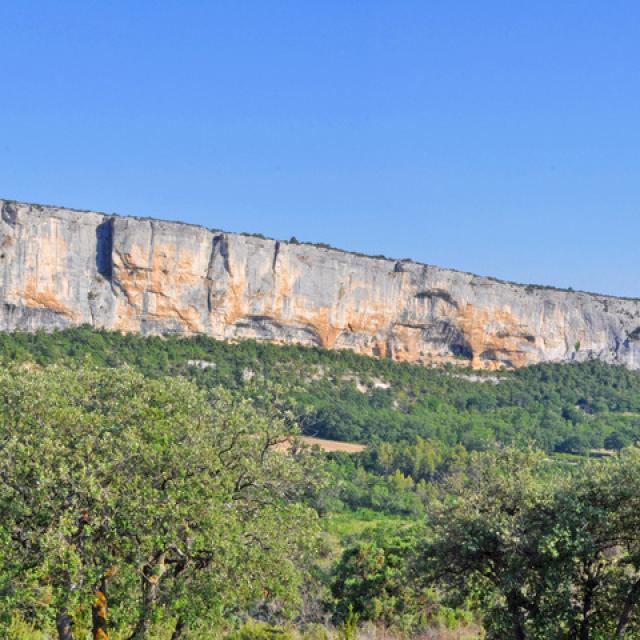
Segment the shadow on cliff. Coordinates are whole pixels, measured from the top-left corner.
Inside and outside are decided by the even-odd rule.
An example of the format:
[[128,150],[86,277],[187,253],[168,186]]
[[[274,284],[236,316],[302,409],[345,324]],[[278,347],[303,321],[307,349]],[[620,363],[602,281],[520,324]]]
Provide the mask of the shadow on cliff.
[[112,264],[113,234],[113,220],[107,219],[96,227],[96,264],[98,273],[107,279],[111,280],[113,271]]

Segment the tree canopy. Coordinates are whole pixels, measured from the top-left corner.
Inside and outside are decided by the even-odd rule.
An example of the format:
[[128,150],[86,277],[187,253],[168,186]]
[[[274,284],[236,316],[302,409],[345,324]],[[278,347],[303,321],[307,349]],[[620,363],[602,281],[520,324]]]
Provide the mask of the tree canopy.
[[433,519],[431,537],[424,543],[422,573],[425,579],[446,586],[454,601],[470,597],[482,613],[489,638],[580,640],[633,637],[640,633],[640,620],[637,609],[640,598],[640,450],[630,449],[615,460],[592,461],[572,474],[559,474],[542,453],[531,450],[508,449],[502,452],[474,455],[467,473],[452,476],[441,508]]
[[99,606],[108,603],[111,627],[131,630],[131,638],[143,638],[158,616],[170,620],[181,634],[205,626],[216,618],[253,603],[268,602],[285,613],[295,601],[304,557],[314,546],[315,516],[299,499],[315,478],[313,460],[304,451],[285,455],[275,447],[291,434],[292,424],[280,414],[256,408],[255,403],[220,389],[205,391],[179,377],[150,380],[130,368],[76,370],[55,366],[45,369],[12,368],[0,373],[0,560],[0,613],[7,615],[17,607],[27,620],[37,620],[45,629],[58,625],[60,638],[72,637],[72,627],[87,627],[94,603],[94,635],[101,624]]

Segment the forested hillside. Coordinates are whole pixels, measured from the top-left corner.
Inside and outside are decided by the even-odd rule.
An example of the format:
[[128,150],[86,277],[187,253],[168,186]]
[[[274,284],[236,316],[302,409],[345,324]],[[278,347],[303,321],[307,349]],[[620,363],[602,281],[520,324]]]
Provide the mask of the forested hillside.
[[[17,640],[93,638],[122,640],[233,637],[244,640],[285,634],[319,640],[332,630],[347,640],[366,624],[396,635],[438,637],[545,638],[635,637],[640,596],[639,480],[640,373],[595,362],[540,366],[489,374],[456,367],[433,369],[334,351],[248,342],[228,344],[205,337],[150,338],[81,328],[48,334],[0,334],[0,453],[0,630]],[[298,434],[365,444],[360,453],[325,453],[301,445]]]
[[545,451],[585,453],[595,448],[619,449],[640,437],[640,373],[594,361],[585,363],[538,365],[514,371],[490,374],[452,367],[429,368],[355,355],[348,351],[336,352],[310,348],[272,345],[250,341],[231,344],[205,337],[181,338],[150,338],[82,328],[49,334],[35,333],[0,334],[0,362],[30,362],[41,365],[63,362],[74,363],[89,361],[97,365],[118,366],[126,364],[138,368],[145,376],[184,375],[203,387],[219,385],[235,390],[267,382],[285,387],[291,402],[303,416],[304,432],[323,437],[374,444],[381,441],[394,443],[423,438],[450,447],[459,444],[472,451],[499,444],[534,442]]

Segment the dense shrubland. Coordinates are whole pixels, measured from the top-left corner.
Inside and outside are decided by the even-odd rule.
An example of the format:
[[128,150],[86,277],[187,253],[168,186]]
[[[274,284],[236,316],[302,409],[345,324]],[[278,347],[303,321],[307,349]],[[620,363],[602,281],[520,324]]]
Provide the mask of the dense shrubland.
[[[144,338],[81,328],[53,334],[0,334],[0,636],[36,640],[54,637],[136,639],[303,637],[318,640],[328,633],[347,639],[366,624],[384,634],[476,638],[482,623],[488,638],[582,639],[638,637],[640,589],[640,453],[632,446],[640,436],[640,374],[594,362],[571,365],[544,365],[492,375],[451,368],[436,370],[321,350],[247,343],[230,345],[207,338]],[[365,452],[323,454],[295,444],[285,455],[283,445],[299,432],[368,443]]]

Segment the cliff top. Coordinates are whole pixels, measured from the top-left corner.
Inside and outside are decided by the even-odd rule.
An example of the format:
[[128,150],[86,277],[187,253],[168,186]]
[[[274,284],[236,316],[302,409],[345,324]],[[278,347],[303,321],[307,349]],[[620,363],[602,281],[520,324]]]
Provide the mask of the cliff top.
[[586,295],[595,297],[636,302],[640,301],[640,297],[620,296],[609,294],[533,283],[523,283],[475,273],[449,267],[443,267],[417,261],[410,258],[399,259],[383,255],[373,255],[332,246],[326,243],[307,241],[292,238],[288,240],[272,238],[259,233],[243,232],[232,232],[221,229],[183,221],[115,213],[109,213],[87,209],[82,209],[52,204],[35,203],[6,198],[0,198],[0,205],[11,204],[30,207],[42,211],[48,209],[85,214],[100,215],[106,218],[118,217],[142,221],[150,221],[201,229],[214,233],[218,233],[256,238],[276,242],[306,246],[312,247],[316,249],[336,252],[373,260],[381,260],[394,263],[403,263],[457,273],[505,285],[534,290],[554,291],[572,294]]

